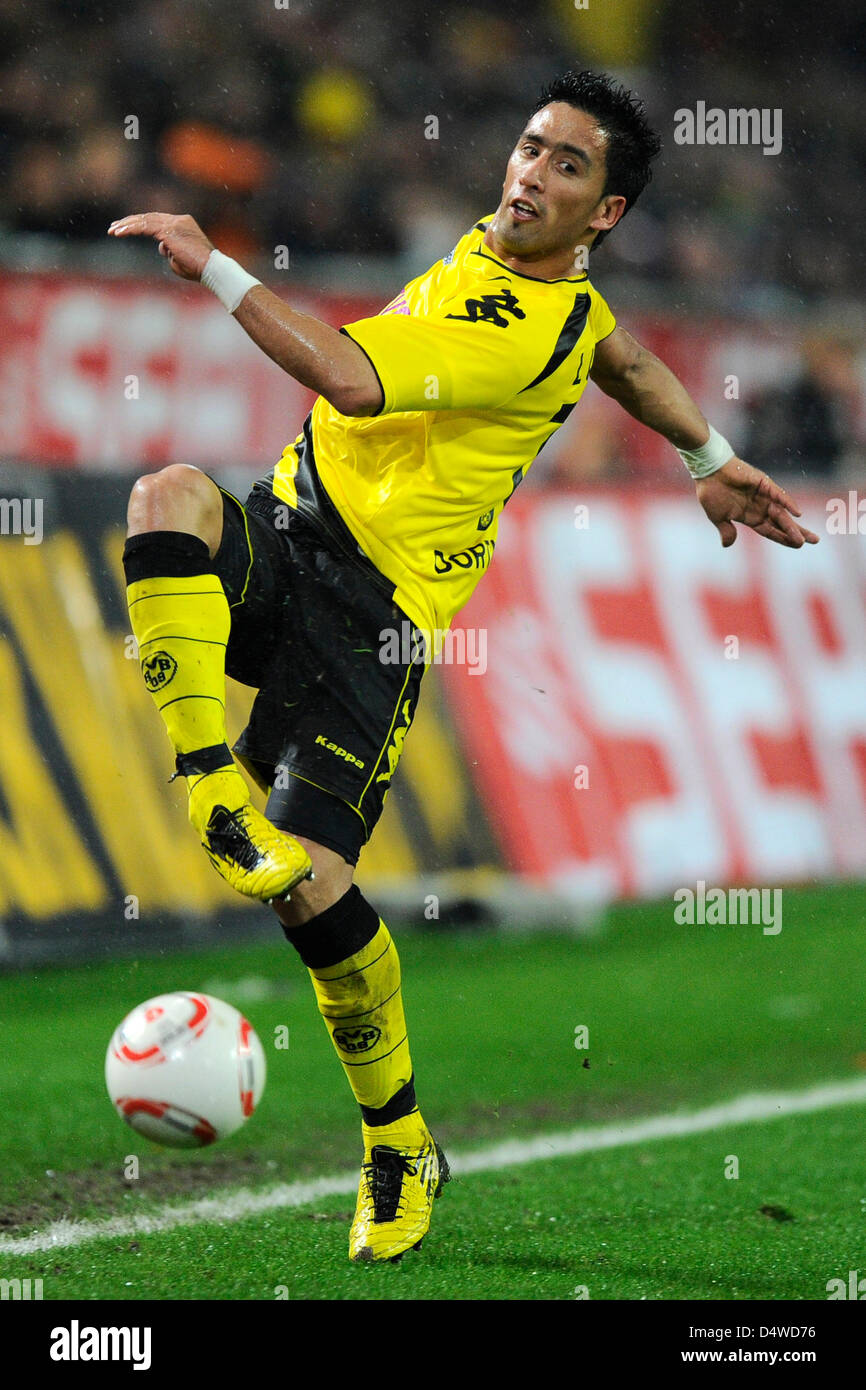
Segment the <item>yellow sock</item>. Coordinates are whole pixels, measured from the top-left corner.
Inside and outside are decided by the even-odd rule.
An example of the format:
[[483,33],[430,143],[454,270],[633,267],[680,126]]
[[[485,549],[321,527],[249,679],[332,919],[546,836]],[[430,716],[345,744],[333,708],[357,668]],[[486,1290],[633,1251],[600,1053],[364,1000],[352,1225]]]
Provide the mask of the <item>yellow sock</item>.
[[412,1080],[412,1067],[402,998],[400,964],[396,947],[382,919],[372,939],[356,953],[330,967],[309,969],[320,1011],[355,1096],[363,1111],[384,1109],[398,1092],[405,1092]]
[[225,651],[231,627],[230,609],[220,578],[214,573],[141,579],[128,584],[127,595],[132,629],[138,643],[140,663],[144,680],[154,699],[176,754],[183,754],[226,743],[225,704]]

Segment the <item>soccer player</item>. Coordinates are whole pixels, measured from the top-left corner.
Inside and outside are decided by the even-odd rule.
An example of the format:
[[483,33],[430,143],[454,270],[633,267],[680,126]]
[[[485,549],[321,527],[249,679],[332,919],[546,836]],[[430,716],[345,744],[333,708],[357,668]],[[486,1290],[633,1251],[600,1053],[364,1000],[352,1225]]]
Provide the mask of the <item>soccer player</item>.
[[[396,948],[383,921],[352,882],[359,853],[375,826],[415,710],[432,634],[445,631],[491,561],[500,514],[544,444],[577,404],[589,379],[678,449],[696,480],[698,501],[729,546],[739,523],[794,549],[818,539],[796,521],[798,507],[778,485],[732,453],[670,370],[623,329],[588,278],[585,259],[637,201],[661,146],[636,98],[601,74],[565,74],[545,90],[510,156],[498,209],[471,228],[448,254],[404,288],[378,316],[335,329],[294,310],[215,248],[190,215],[135,214],[111,224],[111,236],[152,236],[175,273],[209,288],[263,352],[319,396],[303,430],[242,503],[197,468],[178,463],[138,479],[131,493],[124,560],[130,613],[145,682],[155,698],[189,791],[189,817],[217,871],[239,892],[272,904],[287,936],[308,969],[323,1017],[361,1110],[364,1157],[349,1254],[353,1260],[394,1259],[421,1242],[449,1169],[416,1104]],[[228,746],[224,712],[226,672],[258,690],[247,727],[234,747],[237,761],[268,794],[265,817],[252,807],[247,784]],[[383,638],[410,623],[417,643],[403,662],[384,660]]]

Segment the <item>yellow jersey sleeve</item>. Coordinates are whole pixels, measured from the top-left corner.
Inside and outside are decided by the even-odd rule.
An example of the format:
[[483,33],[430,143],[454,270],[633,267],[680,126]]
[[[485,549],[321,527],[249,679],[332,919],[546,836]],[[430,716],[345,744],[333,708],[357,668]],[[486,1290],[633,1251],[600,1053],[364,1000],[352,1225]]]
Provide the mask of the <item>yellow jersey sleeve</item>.
[[384,314],[345,325],[343,331],[365,351],[379,377],[385,398],[380,415],[400,412],[450,410],[490,410],[503,405],[531,382],[551,351],[551,325],[507,292],[473,298],[471,289],[452,298],[432,315]]
[[589,327],[597,344],[612,333],[616,326],[616,320],[607,303],[601,295],[593,289],[591,307],[589,317]]

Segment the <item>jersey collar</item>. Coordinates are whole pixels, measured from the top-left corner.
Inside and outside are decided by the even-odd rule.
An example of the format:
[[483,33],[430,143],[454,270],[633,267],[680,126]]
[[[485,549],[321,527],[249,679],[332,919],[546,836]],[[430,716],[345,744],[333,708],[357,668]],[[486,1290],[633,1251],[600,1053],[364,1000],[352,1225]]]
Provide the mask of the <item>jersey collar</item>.
[[493,217],[488,217],[476,223],[473,230],[482,234],[479,240],[479,245],[469,252],[499,265],[509,273],[537,284],[549,284],[553,285],[563,283],[576,284],[588,281],[588,274],[587,270],[573,277],[561,277],[551,280],[542,279],[528,275],[513,268],[496,256],[483,242],[483,234],[489,226]]

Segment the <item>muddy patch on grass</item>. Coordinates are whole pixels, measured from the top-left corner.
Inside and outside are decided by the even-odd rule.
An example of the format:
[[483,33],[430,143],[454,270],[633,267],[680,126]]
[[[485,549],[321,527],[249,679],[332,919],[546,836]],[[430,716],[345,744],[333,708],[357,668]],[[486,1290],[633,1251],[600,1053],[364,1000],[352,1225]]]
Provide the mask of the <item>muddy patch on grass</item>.
[[143,1164],[140,1178],[127,1180],[120,1169],[97,1165],[85,1170],[46,1174],[44,1189],[0,1210],[0,1235],[17,1235],[59,1220],[79,1220],[108,1215],[129,1215],[140,1209],[174,1200],[181,1201],[210,1196],[218,1189],[244,1187],[257,1188],[312,1175],[300,1171],[296,1163],[282,1165],[273,1159],[265,1159],[253,1152],[240,1155],[214,1155],[205,1160],[182,1163],[156,1163],[149,1167]]
[[459,1148],[530,1136],[539,1131],[556,1131],[584,1125],[591,1126],[636,1119],[687,1104],[690,1098],[675,1087],[658,1088],[651,1098],[644,1090],[618,1091],[615,1096],[594,1095],[578,1088],[558,1096],[514,1103],[501,1102],[471,1103],[464,1106],[461,1118],[456,1123],[439,1126],[431,1123],[434,1134],[447,1150],[449,1142]]

